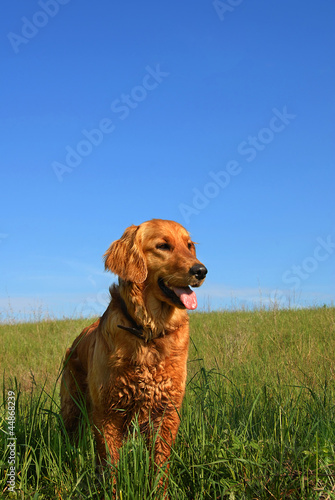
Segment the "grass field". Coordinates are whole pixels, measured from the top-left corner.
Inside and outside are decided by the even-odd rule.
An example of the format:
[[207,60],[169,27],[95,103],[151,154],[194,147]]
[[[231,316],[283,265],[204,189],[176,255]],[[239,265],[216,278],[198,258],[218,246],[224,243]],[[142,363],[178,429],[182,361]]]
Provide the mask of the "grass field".
[[[191,313],[191,338],[188,385],[182,411],[180,431],[171,457],[169,495],[172,500],[195,499],[316,499],[335,500],[335,308],[324,308],[297,310],[267,310],[201,313]],[[111,478],[108,470],[96,472],[94,442],[89,432],[84,434],[78,447],[72,447],[64,434],[59,414],[59,385],[57,381],[65,349],[88,322],[82,319],[6,325],[0,325],[2,348],[0,355],[3,378],[0,439],[3,450],[0,496],[4,498],[41,499],[67,499],[112,498]],[[122,450],[116,473],[118,499],[158,499],[163,497],[150,467],[151,457],[134,423],[133,431]],[[14,397],[16,447],[13,451],[8,418],[12,401]],[[16,494],[9,492],[8,474],[10,470],[10,460],[15,451],[15,480]]]

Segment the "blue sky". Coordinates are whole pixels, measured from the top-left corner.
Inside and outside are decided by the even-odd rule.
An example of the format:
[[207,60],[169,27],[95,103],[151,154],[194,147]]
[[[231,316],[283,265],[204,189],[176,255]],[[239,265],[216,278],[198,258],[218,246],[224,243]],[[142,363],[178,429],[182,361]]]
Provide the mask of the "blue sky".
[[335,5],[333,1],[280,2],[236,0],[197,2],[125,2],[62,0],[6,0],[0,22],[1,40],[2,105],[0,111],[1,149],[0,287],[1,319],[51,317],[102,314],[108,300],[107,289],[116,277],[103,271],[102,255],[112,241],[120,237],[125,227],[153,218],[175,219],[187,227],[198,244],[198,256],[209,269],[208,279],[198,294],[200,309],[268,305],[276,299],[281,307],[329,304],[334,300],[335,238],[334,213],[334,61]]

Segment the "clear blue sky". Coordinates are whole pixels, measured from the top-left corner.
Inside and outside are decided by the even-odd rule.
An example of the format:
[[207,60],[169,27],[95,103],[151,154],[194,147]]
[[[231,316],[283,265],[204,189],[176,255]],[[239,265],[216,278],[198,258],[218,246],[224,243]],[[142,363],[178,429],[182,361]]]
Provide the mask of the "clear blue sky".
[[198,294],[200,308],[251,307],[277,300],[282,307],[330,304],[334,298],[335,240],[334,209],[334,64],[335,3],[331,0],[302,2],[257,0],[139,2],[56,0],[4,0],[1,21],[1,111],[0,319],[102,313],[106,305],[108,287],[116,277],[104,272],[102,257],[109,244],[120,236],[126,227],[153,218],[174,219],[185,225],[198,245],[198,256],[209,269],[208,279]]

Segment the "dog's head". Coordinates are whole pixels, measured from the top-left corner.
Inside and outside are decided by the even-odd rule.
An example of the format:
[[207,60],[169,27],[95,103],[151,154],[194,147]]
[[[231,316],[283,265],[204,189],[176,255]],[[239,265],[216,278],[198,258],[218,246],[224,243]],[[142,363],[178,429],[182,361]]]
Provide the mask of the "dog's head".
[[154,219],[137,226],[130,226],[124,233],[121,238],[113,243],[105,254],[105,268],[116,274],[125,281],[146,285],[143,290],[150,290],[157,299],[179,308],[194,309],[198,306],[195,292],[190,287],[199,287],[204,281],[207,271],[206,267],[196,258],[195,245],[186,229],[176,222],[158,219]]

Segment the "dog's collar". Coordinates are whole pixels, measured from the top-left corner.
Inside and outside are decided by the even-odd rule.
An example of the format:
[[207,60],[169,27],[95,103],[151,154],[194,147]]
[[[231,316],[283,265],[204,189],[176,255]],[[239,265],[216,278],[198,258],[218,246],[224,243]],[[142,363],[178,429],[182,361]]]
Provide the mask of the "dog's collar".
[[149,339],[145,337],[144,332],[143,334],[143,329],[138,328],[128,327],[121,325],[117,325],[118,328],[125,330],[131,333],[140,339],[144,340],[147,343],[151,341],[152,339],[152,333],[150,330],[150,334],[151,334]]
[[[124,301],[120,295],[119,299],[121,303],[121,308],[123,313],[126,318],[132,325],[133,326],[129,327],[122,325],[117,325],[118,328],[125,330],[134,335],[138,338],[142,340],[146,343],[152,342],[153,338],[153,334],[152,330],[149,330],[149,334],[148,338],[144,333],[144,330],[142,326],[137,324],[133,318],[130,315],[127,309],[127,307]],[[165,334],[161,333],[158,336],[158,338],[162,337]]]

